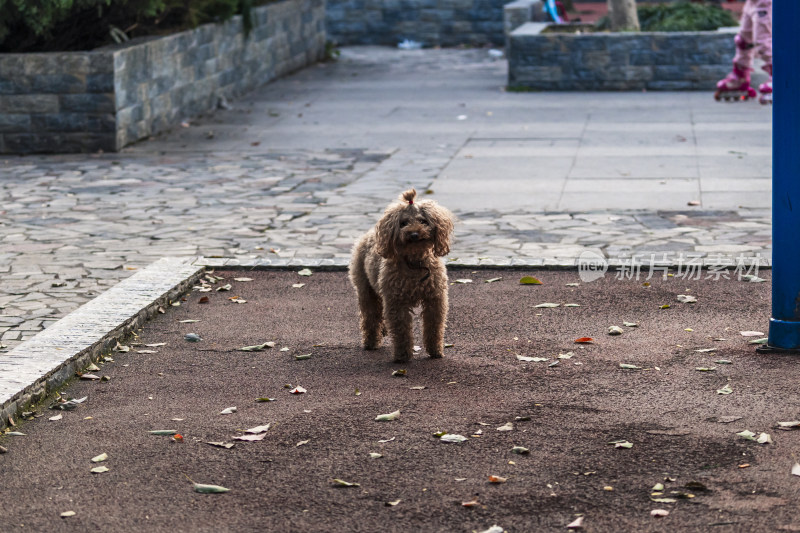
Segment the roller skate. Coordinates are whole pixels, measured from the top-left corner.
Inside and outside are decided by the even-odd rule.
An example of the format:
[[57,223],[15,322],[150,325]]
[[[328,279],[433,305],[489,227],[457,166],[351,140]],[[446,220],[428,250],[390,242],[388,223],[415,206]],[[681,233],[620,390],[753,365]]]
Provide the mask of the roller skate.
[[750,69],[744,69],[735,64],[732,71],[728,76],[717,83],[717,88],[714,94],[715,100],[719,101],[723,99],[727,101],[744,101],[757,96],[756,90],[750,86]]
[[759,103],[763,105],[771,105],[773,101],[772,92],[773,92],[772,83],[772,64],[768,64],[761,68],[763,68],[770,76],[768,81],[760,85],[758,89],[759,95]]
[[760,104],[765,105],[770,105],[773,103],[772,90],[772,81],[768,81],[760,85],[758,89],[759,95],[758,99]]

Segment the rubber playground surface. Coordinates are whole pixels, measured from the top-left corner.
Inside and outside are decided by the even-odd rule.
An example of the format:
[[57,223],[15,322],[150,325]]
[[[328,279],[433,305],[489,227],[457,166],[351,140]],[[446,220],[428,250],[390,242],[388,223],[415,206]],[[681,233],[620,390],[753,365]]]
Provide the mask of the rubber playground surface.
[[[584,531],[744,531],[800,528],[796,507],[800,478],[791,473],[800,442],[800,432],[778,429],[778,423],[800,419],[795,357],[757,354],[751,341],[768,326],[770,282],[754,283],[731,279],[616,279],[613,275],[583,284],[575,271],[452,271],[446,357],[431,361],[422,350],[407,365],[392,364],[389,345],[368,353],[360,348],[354,293],[343,272],[315,272],[306,278],[290,271],[215,271],[208,291],[195,290],[148,325],[90,374],[107,380],[75,380],[63,391],[64,398],[87,399],[71,410],[40,409],[14,428],[23,435],[1,437],[0,500],[4,501],[4,531],[485,531],[495,524],[506,531],[562,531],[581,516]],[[225,493],[196,493],[193,483],[229,488]],[[523,275],[539,278],[541,285],[520,285]],[[171,429],[182,438],[150,433]],[[694,296],[696,303],[682,303],[677,295]],[[609,335],[609,326],[617,326],[623,334]],[[750,430],[751,440],[736,434]]]

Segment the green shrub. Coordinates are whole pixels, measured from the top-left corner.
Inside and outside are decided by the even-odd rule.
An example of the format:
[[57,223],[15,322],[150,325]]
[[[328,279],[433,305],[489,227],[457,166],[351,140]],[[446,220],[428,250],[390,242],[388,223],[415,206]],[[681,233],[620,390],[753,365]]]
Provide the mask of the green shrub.
[[738,22],[735,17],[730,11],[723,9],[718,5],[694,3],[686,1],[681,1],[668,4],[640,5],[637,10],[642,31],[713,31],[720,27],[733,26],[738,26]]
[[[637,10],[641,31],[664,31],[668,32],[689,31],[712,31],[721,27],[738,26],[738,21],[732,13],[716,4],[707,4],[692,2],[685,0],[680,0],[671,3],[651,4],[639,3]],[[594,26],[599,30],[609,30],[608,17],[603,17]]]
[[242,13],[245,32],[251,27],[250,8],[252,3],[261,4],[269,0],[166,0],[0,0],[0,52],[62,51],[90,49],[132,37],[178,31],[209,22],[223,21],[238,13]]

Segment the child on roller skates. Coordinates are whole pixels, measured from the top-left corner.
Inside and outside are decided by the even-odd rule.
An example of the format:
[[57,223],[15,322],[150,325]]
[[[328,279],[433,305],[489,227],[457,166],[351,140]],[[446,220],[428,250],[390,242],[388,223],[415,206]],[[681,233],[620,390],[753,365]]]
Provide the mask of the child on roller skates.
[[740,29],[734,40],[736,48],[732,72],[726,77],[718,82],[714,98],[718,101],[722,99],[728,101],[745,100],[756,97],[756,90],[751,87],[750,80],[754,55],[757,54],[764,62],[762,68],[769,76],[769,80],[758,87],[759,100],[760,104],[772,104],[772,0],[746,0],[742,12]]

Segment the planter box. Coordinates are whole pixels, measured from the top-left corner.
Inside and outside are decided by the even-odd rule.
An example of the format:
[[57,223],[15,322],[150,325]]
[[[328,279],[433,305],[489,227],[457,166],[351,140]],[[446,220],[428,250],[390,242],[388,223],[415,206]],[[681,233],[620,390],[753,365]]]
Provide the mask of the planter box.
[[196,29],[164,37],[148,38],[117,47],[109,47],[87,52],[0,54],[0,153],[117,151],[126,145],[172,127],[184,120],[216,108],[220,98],[231,98],[321,59],[325,50],[325,0],[286,0],[253,9],[253,31],[245,39],[240,16],[234,17],[225,23],[204,25]]
[[509,87],[515,89],[548,90],[714,90],[717,81],[729,73],[734,52],[733,35],[728,29],[715,32],[652,32],[630,33],[542,33],[550,24],[542,23],[526,23],[511,32],[508,43]]

